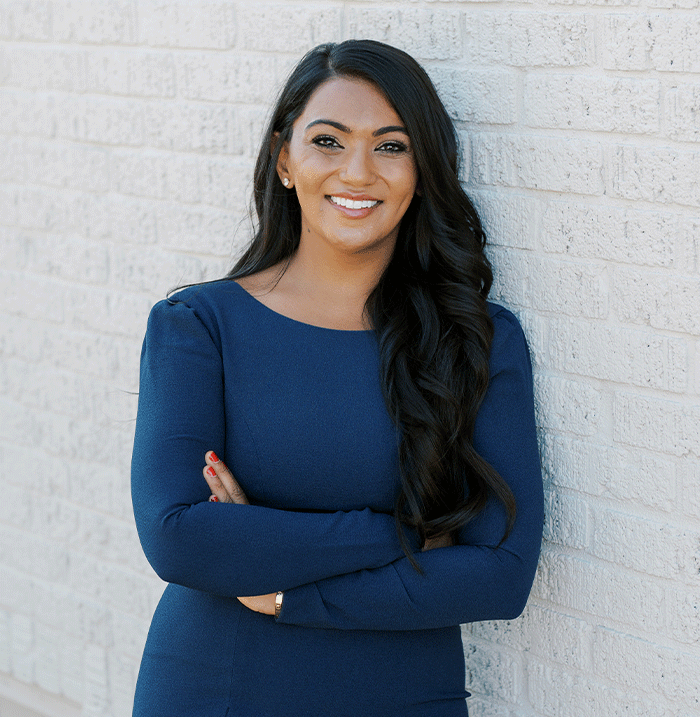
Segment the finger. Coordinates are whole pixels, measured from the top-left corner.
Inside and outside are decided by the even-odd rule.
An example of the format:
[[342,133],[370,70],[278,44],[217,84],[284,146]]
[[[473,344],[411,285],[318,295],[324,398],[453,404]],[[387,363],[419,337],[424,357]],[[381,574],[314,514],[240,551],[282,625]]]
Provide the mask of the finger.
[[[225,487],[219,478],[215,470],[210,466],[205,466],[203,469],[203,475],[212,493],[209,499],[212,502],[218,502],[231,503],[235,501],[229,495]],[[216,497],[216,501],[212,500]]]
[[[216,454],[212,452],[208,452],[205,456],[205,460],[211,465],[208,466],[215,471],[218,478],[227,492],[230,499],[226,502],[233,502],[237,504],[248,504],[247,498],[243,490],[231,472],[225,464],[217,458]],[[218,493],[214,493],[219,497],[221,497]],[[207,475],[211,476],[211,472]]]

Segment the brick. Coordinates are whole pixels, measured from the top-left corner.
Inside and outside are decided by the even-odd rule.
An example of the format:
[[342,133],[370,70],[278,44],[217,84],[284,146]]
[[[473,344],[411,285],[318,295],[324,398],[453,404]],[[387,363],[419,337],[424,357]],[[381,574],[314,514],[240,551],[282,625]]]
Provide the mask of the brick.
[[49,189],[37,187],[25,186],[19,189],[17,197],[17,210],[18,218],[17,222],[19,226],[33,229],[54,230],[59,231],[70,227],[70,213],[64,193]]
[[656,133],[660,125],[660,85],[659,81],[634,78],[612,78],[601,76],[531,74],[526,77],[524,101],[527,125],[540,128],[567,128],[579,130],[608,131],[631,133]]
[[691,517],[700,519],[700,460],[685,459],[683,463],[683,467],[681,473],[679,503],[678,507],[680,511]]
[[647,448],[678,456],[685,456],[689,454],[700,456],[700,439],[697,428],[700,417],[700,408],[696,405],[685,405],[681,403],[623,393],[616,393],[613,404],[614,432],[615,440],[629,445]]
[[71,555],[70,570],[70,584],[78,591],[90,599],[101,603],[107,607],[116,608],[137,618],[149,619],[155,606],[152,599],[150,581],[143,576],[105,563],[93,557],[74,551]]
[[660,71],[685,72],[700,72],[700,20],[693,16],[665,13],[667,14],[617,14],[604,16],[603,23],[604,68],[621,70],[643,70],[654,69]]
[[36,654],[35,677],[36,684],[42,689],[52,693],[60,692],[60,678],[61,666],[60,657],[62,637],[60,630],[50,628],[38,621],[35,632]]
[[65,96],[58,101],[59,110],[57,124],[57,136],[71,140],[104,144],[139,146],[144,142],[144,120],[142,103],[125,99],[121,100],[94,96],[86,97]]
[[235,43],[236,27],[233,4],[224,2],[210,2],[193,4],[185,2],[166,2],[162,0],[148,0],[139,2],[139,41],[148,45],[157,46],[189,48],[224,49],[233,47]]
[[648,0],[647,5],[651,8],[678,9],[692,9],[698,7],[698,0]]
[[11,7],[5,4],[0,6],[0,39],[7,40],[12,39],[13,29],[13,20]]
[[153,150],[118,150],[110,154],[110,162],[111,188],[120,194],[161,199],[165,199],[167,195],[166,187],[168,155],[162,152]]
[[136,42],[136,3],[131,0],[111,0],[107,3],[93,3],[87,5],[79,0],[62,0],[62,2],[52,4],[53,12],[53,39],[58,42],[102,44],[132,44]]
[[166,197],[179,203],[197,203],[201,201],[200,164],[198,158],[185,155],[171,155],[166,158],[165,175],[165,181]]
[[469,195],[476,208],[487,236],[488,243],[493,246],[526,249],[534,249],[537,244],[538,235],[535,230],[537,218],[541,212],[541,205],[540,201],[529,196],[501,191],[492,191],[479,189],[469,190]]
[[479,133],[472,136],[472,181],[477,184],[517,187],[594,195],[600,195],[604,192],[602,150],[599,144],[584,140],[527,135],[503,135],[488,133]]
[[6,647],[8,651],[7,657],[11,660],[11,615],[25,613],[34,602],[36,581],[25,573],[4,565],[0,565],[0,594],[3,606],[8,610],[8,643]]
[[587,376],[622,383],[666,390],[682,393],[688,389],[688,349],[685,339],[664,336],[654,332],[633,330],[614,326],[571,319],[554,319],[550,321],[545,363],[551,368],[579,376]]
[[508,13],[482,11],[478,13],[465,13],[465,59],[468,64],[494,64],[521,67],[553,66],[566,67],[591,65],[594,61],[594,18],[588,15],[533,12],[518,12]]
[[610,190],[613,195],[627,199],[695,206],[700,206],[700,178],[696,171],[700,158],[700,152],[664,147],[638,147],[630,145],[619,145],[610,149]]
[[456,59],[461,57],[462,49],[459,12],[451,9],[435,8],[405,8],[399,9],[350,7],[347,14],[347,37],[364,38],[381,41],[399,47],[418,59]]
[[12,19],[12,39],[21,40],[47,41],[52,38],[52,3],[42,0],[13,2],[8,9]]
[[609,205],[575,203],[571,201],[548,201],[542,209],[541,243],[546,251],[580,257],[632,264],[664,267],[673,265],[677,252],[677,244],[682,246],[684,238],[679,215],[666,212],[645,211]]
[[569,432],[580,435],[592,435],[597,432],[601,411],[601,393],[586,383],[567,380],[551,376],[536,376],[534,381],[536,400],[537,425],[543,428]]
[[600,509],[596,514],[592,545],[592,553],[602,559],[648,574],[667,579],[676,579],[696,575],[700,566],[700,533],[678,527],[672,524],[631,515],[615,510]]
[[238,15],[242,45],[247,50],[266,52],[294,53],[299,56],[319,43],[340,40],[342,11],[338,6],[334,7],[329,3],[308,7],[275,3],[251,3],[242,8]]
[[173,57],[170,53],[123,50],[110,49],[108,50],[94,50],[86,54],[86,90],[92,93],[104,93],[118,95],[171,98],[175,96],[175,65]]
[[0,270],[1,275],[6,294],[4,305],[4,311],[26,319],[36,319],[54,322],[62,322],[64,318],[62,298],[62,287],[54,282],[47,281],[45,277],[34,276]]
[[613,305],[620,321],[647,325],[660,330],[673,330],[695,335],[700,334],[700,315],[696,309],[700,304],[700,278],[676,274],[670,275],[665,272],[637,271],[632,269],[620,268],[615,271],[613,278]]
[[693,645],[697,645],[697,636],[700,632],[700,596],[695,589],[684,587],[669,587],[666,591],[668,634],[676,641]]
[[[643,639],[606,629],[599,628],[595,634],[594,665],[597,673],[625,687],[631,687],[663,695],[673,700],[679,698],[680,688],[678,680],[680,672],[680,655],[679,651],[663,647]],[[629,669],[630,663],[635,665],[634,672]]]
[[97,241],[110,238],[111,234],[109,207],[114,200],[106,195],[82,193],[67,194],[69,215],[68,230],[85,238]]
[[475,643],[465,645],[466,674],[466,686],[467,690],[489,695],[508,702],[515,702],[518,691],[518,666],[511,653],[492,645]]
[[254,167],[248,159],[237,160],[204,157],[200,163],[201,201],[205,204],[222,209],[246,213],[248,200],[252,194],[253,173]]
[[7,142],[0,143],[0,181],[15,184],[25,183],[29,169],[26,154],[26,141],[20,137],[10,137]]
[[123,289],[129,291],[142,292],[162,298],[173,286],[202,281],[216,277],[210,261],[206,266],[201,259],[158,248],[146,253],[139,247],[122,247],[114,246],[111,253],[110,264],[111,281]]
[[664,106],[667,119],[667,136],[677,140],[695,142],[700,142],[700,83],[680,83],[666,90],[664,101]]
[[[132,244],[136,237],[142,247],[157,243],[157,231],[156,206],[153,202],[134,200],[129,197],[117,195],[109,204],[105,211],[109,225],[109,234],[112,240],[117,246]],[[110,251],[121,251],[116,247]],[[113,276],[112,271],[110,264],[110,276]]]
[[11,650],[12,676],[26,683],[32,683],[34,679],[35,656],[34,647],[34,622],[29,616],[13,613],[10,617]]
[[31,49],[20,47],[11,48],[7,50],[6,60],[10,66],[10,76],[8,84],[25,90],[44,91],[55,90],[59,91],[79,93],[85,91],[85,54],[79,51],[71,50],[58,50],[32,46]]
[[75,329],[134,338],[145,331],[145,320],[153,303],[149,296],[116,291],[112,288],[106,288],[71,286],[67,291],[65,298],[66,315],[68,319],[67,326]]
[[586,623],[622,624],[654,634],[664,630],[665,622],[665,585],[657,579],[641,576],[618,566],[603,563],[588,556],[575,557],[554,551],[547,546],[542,554],[533,591],[532,599],[544,600],[556,606],[575,611],[593,619],[586,618]]
[[39,361],[43,356],[43,337],[41,332],[51,324],[42,323],[32,323],[36,331],[27,332],[27,322],[24,318],[11,315],[5,311],[3,306],[3,312],[1,316],[2,328],[0,335],[0,353],[5,358],[17,356],[26,361]]
[[443,69],[439,67],[431,70],[431,75],[442,100],[451,116],[454,120],[467,122],[508,125],[516,122],[518,93],[516,73],[509,71],[482,71],[470,69]]
[[151,146],[163,149],[181,151],[200,151],[218,153],[242,153],[242,146],[236,142],[236,136],[241,131],[237,121],[237,112],[230,107],[205,104],[177,103],[176,107],[163,103],[148,103],[145,108],[145,142]]
[[54,126],[53,115],[55,115],[55,96],[41,93],[23,91],[10,88],[0,88],[0,116],[4,117],[0,127],[0,133],[6,133],[12,135],[33,135],[45,137],[50,137],[54,135]]
[[[677,474],[676,464],[671,458],[600,444],[596,440],[587,441],[545,433],[541,446],[544,472],[548,483],[554,486],[635,505],[644,505],[669,512],[674,510],[678,493],[676,488]],[[698,516],[700,516],[700,491],[698,497]],[[686,491],[681,490],[679,495],[688,495]]]
[[[194,53],[176,55],[178,85],[181,96],[189,100],[223,102],[243,104],[266,104],[272,100],[271,93],[283,82],[289,68],[287,60],[276,55],[257,53],[247,53],[225,56]],[[265,78],[264,82],[259,81],[261,77]],[[265,39],[269,37],[266,32]]]
[[[158,210],[159,245],[181,251],[187,251],[228,258],[231,254],[232,237],[241,216],[234,213],[212,209],[190,208],[165,205]],[[241,200],[240,212],[246,207]]]
[[588,532],[589,514],[587,502],[576,495],[566,494],[561,491],[545,490],[545,515],[543,539],[549,543],[579,549],[587,548],[589,541]]
[[536,256],[529,252],[502,249],[498,247],[490,247],[488,254],[493,264],[495,276],[493,299],[511,306],[531,308],[539,312],[550,312],[578,317],[605,318],[608,312],[607,280],[605,267],[589,263],[564,261]]
[[526,608],[522,616],[513,621],[488,621],[468,624],[465,628],[467,639],[476,638],[507,647],[522,653],[531,653],[560,664],[581,669],[590,669],[589,658],[592,627],[584,621],[538,605],[530,604]]
[[27,172],[28,182],[89,192],[106,192],[109,186],[109,156],[103,148],[88,147],[60,142],[48,142],[44,140],[27,139],[24,144],[27,161]]
[[655,699],[649,699],[637,689],[621,689],[611,686],[604,681],[593,679],[589,676],[564,670],[531,660],[528,665],[528,690],[533,708],[547,717],[599,717],[603,714],[607,717],[647,717],[652,714],[661,717],[673,717],[676,713],[667,709]]

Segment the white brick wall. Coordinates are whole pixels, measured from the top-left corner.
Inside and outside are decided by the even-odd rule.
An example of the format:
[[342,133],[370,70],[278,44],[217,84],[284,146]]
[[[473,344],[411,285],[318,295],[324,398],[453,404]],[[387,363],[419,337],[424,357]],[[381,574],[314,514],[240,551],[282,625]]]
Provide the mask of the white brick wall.
[[464,179],[487,225],[497,277],[493,296],[518,313],[533,351],[547,501],[543,554],[533,594],[523,618],[464,627],[471,714],[477,717],[700,717],[700,261],[700,23],[697,0],[558,0],[221,2],[214,0],[0,0],[0,485],[0,713],[127,717],[148,622],[162,588],[141,554],[132,521],[128,481],[140,344],[149,306],[175,285],[220,275],[241,247],[255,151],[272,93],[304,50],[322,41],[364,36],[395,43],[425,62],[464,139]]

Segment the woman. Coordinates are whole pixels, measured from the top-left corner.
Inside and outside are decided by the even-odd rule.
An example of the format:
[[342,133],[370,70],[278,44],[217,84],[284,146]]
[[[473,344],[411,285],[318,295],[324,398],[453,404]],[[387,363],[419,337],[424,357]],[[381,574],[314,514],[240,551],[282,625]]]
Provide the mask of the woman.
[[465,668],[459,623],[518,616],[526,603],[538,559],[542,525],[542,490],[534,421],[529,356],[520,326],[511,313],[485,300],[492,280],[478,217],[458,182],[456,133],[426,73],[406,53],[374,41],[349,41],[317,47],[301,60],[279,97],[257,162],[254,191],[259,225],[251,246],[226,279],[185,289],[153,307],[144,343],[132,478],[135,517],[146,557],[168,585],[153,618],[139,676],[133,714],[151,717],[185,715],[242,717],[339,715],[466,716]]

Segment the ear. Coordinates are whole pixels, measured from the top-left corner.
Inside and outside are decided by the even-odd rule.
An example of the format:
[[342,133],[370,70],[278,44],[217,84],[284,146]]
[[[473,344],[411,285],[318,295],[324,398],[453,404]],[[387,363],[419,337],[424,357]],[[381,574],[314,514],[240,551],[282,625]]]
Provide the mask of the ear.
[[[276,168],[280,181],[289,189],[294,185],[289,174],[288,168],[289,150],[287,140],[281,145],[278,157]],[[270,151],[272,155],[276,149],[280,136],[278,132],[275,132],[271,140]],[[287,182],[285,185],[285,179]]]
[[415,189],[415,193],[417,196],[422,197],[423,191],[422,184],[422,180],[418,179]]

